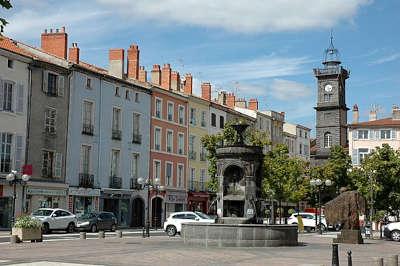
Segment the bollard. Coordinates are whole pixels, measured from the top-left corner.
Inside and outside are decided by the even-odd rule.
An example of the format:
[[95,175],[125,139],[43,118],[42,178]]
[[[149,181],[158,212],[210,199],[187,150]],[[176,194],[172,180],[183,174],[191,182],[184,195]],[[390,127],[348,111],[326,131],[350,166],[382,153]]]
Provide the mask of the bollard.
[[383,258],[374,258],[374,265],[377,266],[383,266],[384,264],[384,262]]
[[99,231],[98,234],[98,238],[100,239],[104,239],[105,237],[105,232],[103,231]]
[[388,265],[389,266],[398,266],[398,255],[393,255],[389,258]]
[[80,239],[86,239],[86,232],[80,232]]
[[116,233],[116,237],[118,238],[122,238],[122,231],[121,230],[117,230]]
[[10,243],[13,244],[19,243],[19,241],[17,240],[19,240],[17,235],[11,235],[10,238]]
[[338,249],[338,244],[332,244],[332,266],[339,266],[339,262]]
[[348,266],[352,266],[352,253],[350,249],[347,253],[348,257]]

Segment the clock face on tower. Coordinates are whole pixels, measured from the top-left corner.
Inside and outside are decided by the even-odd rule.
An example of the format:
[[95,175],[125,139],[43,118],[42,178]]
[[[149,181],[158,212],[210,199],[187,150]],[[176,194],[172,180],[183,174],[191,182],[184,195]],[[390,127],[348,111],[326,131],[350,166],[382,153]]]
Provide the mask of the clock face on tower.
[[331,92],[333,88],[331,84],[327,84],[327,86],[326,84],[324,88],[326,92]]

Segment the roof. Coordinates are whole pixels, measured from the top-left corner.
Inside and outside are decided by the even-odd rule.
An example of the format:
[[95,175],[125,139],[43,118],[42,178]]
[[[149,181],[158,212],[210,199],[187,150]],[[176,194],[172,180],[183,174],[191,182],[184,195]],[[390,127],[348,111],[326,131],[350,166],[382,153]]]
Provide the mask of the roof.
[[17,42],[5,36],[0,36],[0,48],[17,54],[26,56],[31,57],[32,57],[32,55],[19,47],[18,48]]
[[387,118],[379,119],[376,120],[350,124],[348,126],[349,128],[368,127],[400,127],[400,120],[394,119],[391,117]]

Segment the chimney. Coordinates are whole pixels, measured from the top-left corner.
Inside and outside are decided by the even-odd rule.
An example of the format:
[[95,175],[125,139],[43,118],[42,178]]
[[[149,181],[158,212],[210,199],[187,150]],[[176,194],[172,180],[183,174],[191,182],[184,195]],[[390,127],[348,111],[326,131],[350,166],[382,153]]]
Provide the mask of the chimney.
[[369,121],[373,121],[377,120],[377,111],[374,109],[370,111],[369,116]]
[[170,64],[164,64],[161,71],[161,87],[162,87],[167,90],[170,90],[171,86],[171,69]]
[[139,50],[138,45],[134,44],[131,44],[127,51],[127,61],[128,59],[127,66],[127,72],[128,78],[137,79],[139,79]]
[[353,113],[353,119],[352,123],[355,124],[359,123],[359,109],[357,104],[356,103],[353,107],[352,111]]
[[236,97],[234,93],[228,93],[227,95],[226,104],[228,107],[233,108],[235,107],[235,103]]
[[258,100],[255,98],[253,98],[249,100],[248,105],[248,109],[255,111],[259,110],[258,109]]
[[66,32],[65,31],[65,27],[62,27],[61,30],[57,29],[53,33],[53,29],[50,29],[48,33],[47,28],[41,35],[41,49],[48,53],[64,59],[67,59],[67,50],[68,36]]
[[201,85],[201,98],[202,98],[208,101],[211,101],[211,84],[208,82],[203,82]]
[[188,95],[191,95],[192,94],[193,78],[191,74],[189,73],[187,73],[186,75],[185,73],[184,89],[184,93]]
[[247,104],[245,98],[240,98],[235,101],[235,106],[238,107],[243,108],[247,108]]
[[176,91],[180,91],[180,77],[179,72],[175,71],[172,71],[171,74],[171,90]]
[[76,64],[79,64],[79,60],[80,50],[78,47],[77,43],[72,43],[72,47],[70,48],[69,49],[69,53],[68,58],[69,58],[68,60]]
[[156,64],[154,66],[153,64],[153,69],[151,71],[151,82],[156,85],[161,85],[161,74],[160,65]]
[[147,82],[147,71],[146,71],[144,66],[140,66],[139,69],[139,81],[146,82]]
[[124,70],[124,49],[120,48],[115,48],[117,49],[110,49],[109,52],[109,74],[119,78],[123,78]]
[[218,104],[223,105],[227,105],[227,96],[226,98],[227,94],[226,91],[220,91],[219,93],[218,91],[217,102]]
[[393,105],[392,110],[392,119],[395,120],[400,120],[400,110],[399,106],[395,105]]

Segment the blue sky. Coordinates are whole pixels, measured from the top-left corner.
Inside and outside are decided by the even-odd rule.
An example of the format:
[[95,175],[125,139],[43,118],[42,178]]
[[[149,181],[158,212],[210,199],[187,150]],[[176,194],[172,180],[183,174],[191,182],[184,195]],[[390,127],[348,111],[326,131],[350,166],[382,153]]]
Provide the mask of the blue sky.
[[137,0],[108,0],[66,1],[46,0],[36,1],[21,0],[12,2],[15,7],[10,11],[2,11],[2,15],[10,21],[4,33],[13,38],[36,46],[40,46],[40,33],[46,28],[56,28],[66,26],[70,42],[77,42],[81,50],[81,59],[107,68],[108,48],[128,48],[131,43],[137,43],[141,51],[141,63],[150,71],[153,64],[171,63],[172,68],[182,73],[191,72],[195,79],[195,92],[199,92],[200,81],[211,81],[215,90],[235,91],[239,96],[248,98],[255,97],[259,99],[261,109],[270,109],[287,112],[287,121],[304,124],[314,130],[315,124],[316,81],[311,70],[321,65],[324,50],[329,44],[330,28],[334,29],[334,46],[339,49],[343,65],[349,68],[351,72],[347,85],[347,105],[351,108],[356,102],[359,106],[362,120],[367,119],[371,105],[379,105],[379,117],[390,115],[392,104],[400,104],[400,37],[398,33],[400,1],[392,0],[383,1],[361,0],[327,0],[321,1],[299,0],[286,1],[280,0],[217,0],[167,0],[159,1]]

